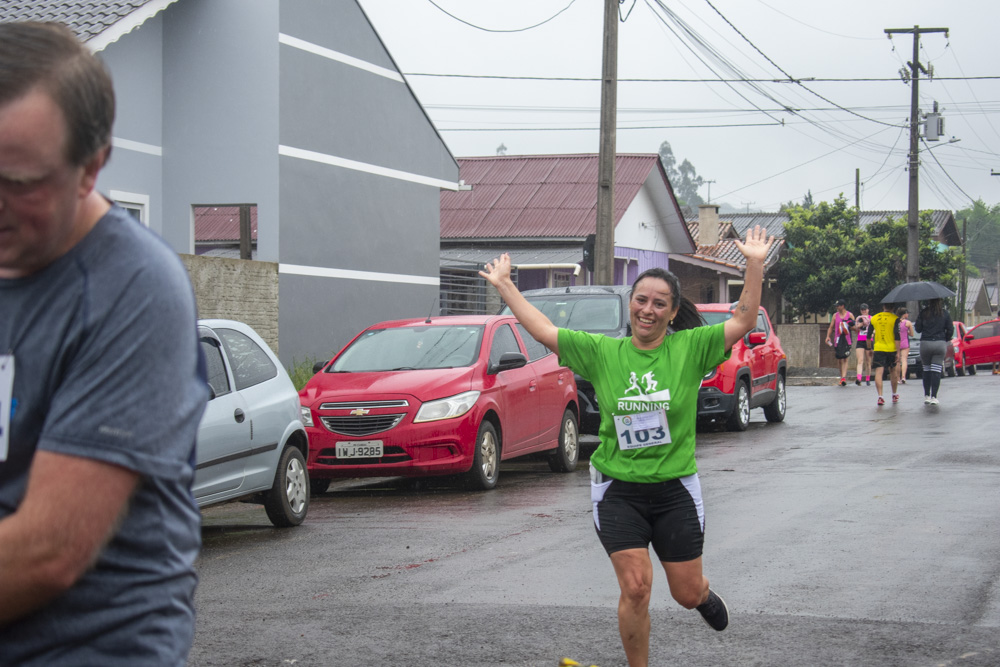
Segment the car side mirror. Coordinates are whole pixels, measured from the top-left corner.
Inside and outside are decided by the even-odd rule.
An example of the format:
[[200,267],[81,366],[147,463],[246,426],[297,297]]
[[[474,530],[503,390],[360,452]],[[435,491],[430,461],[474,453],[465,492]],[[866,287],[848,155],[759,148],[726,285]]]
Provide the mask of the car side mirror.
[[764,332],[754,331],[745,335],[744,339],[745,343],[748,347],[753,347],[761,345],[766,342],[767,334]]
[[315,363],[313,367],[313,372],[314,374],[318,373],[323,370],[323,369],[329,361],[321,361]]
[[500,361],[489,369],[489,374],[496,374],[500,372],[523,367],[527,364],[527,358],[524,354],[512,352],[501,354]]
[[975,339],[973,334],[966,334],[964,338],[965,343],[966,342],[971,342]]

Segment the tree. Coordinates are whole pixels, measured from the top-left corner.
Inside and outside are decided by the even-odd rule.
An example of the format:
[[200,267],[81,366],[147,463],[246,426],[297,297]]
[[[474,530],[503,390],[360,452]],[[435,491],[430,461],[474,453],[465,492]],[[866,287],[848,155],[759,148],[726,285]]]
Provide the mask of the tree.
[[956,219],[961,230],[962,219],[965,221],[966,251],[967,262],[970,266],[969,275],[977,275],[984,273],[988,275],[995,275],[997,268],[997,262],[1000,257],[1000,205],[989,207],[979,199],[972,207],[957,212]]
[[686,159],[677,167],[675,157],[668,141],[663,141],[658,151],[661,162],[668,179],[680,203],[690,206],[697,206],[706,202],[698,195],[698,190],[704,183],[704,179],[698,175],[694,166]]
[[[789,210],[790,219],[785,228],[786,251],[778,266],[778,283],[794,311],[803,314],[833,312],[836,299],[844,298],[852,310],[863,302],[871,304],[873,311],[877,311],[881,298],[895,286],[906,281],[907,224],[905,219],[887,219],[875,222],[862,229],[857,223],[856,210],[848,207],[841,195],[831,205],[823,201],[812,209],[799,206]],[[957,285],[961,254],[954,248],[942,248],[933,238],[934,232],[929,213],[920,215],[919,262],[921,279],[935,281],[953,287]]]
[[[815,205],[811,190],[809,190],[803,198],[801,207],[807,209],[812,209]],[[785,213],[786,213],[797,206],[792,200],[779,206],[779,211]]]

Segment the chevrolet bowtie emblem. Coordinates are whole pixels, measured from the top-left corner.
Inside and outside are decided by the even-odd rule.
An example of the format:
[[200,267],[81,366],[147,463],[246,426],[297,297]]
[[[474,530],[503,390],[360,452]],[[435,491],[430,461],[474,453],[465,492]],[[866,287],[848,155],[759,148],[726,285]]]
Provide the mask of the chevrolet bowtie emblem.
[[370,411],[366,409],[360,408],[358,409],[353,410],[348,414],[352,415],[359,416],[367,415]]

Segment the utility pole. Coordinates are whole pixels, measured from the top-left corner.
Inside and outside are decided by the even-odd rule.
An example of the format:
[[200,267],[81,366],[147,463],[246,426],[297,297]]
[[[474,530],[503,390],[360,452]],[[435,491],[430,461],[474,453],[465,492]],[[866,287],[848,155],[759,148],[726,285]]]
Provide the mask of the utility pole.
[[618,21],[619,0],[605,0],[601,108],[598,186],[595,250],[595,283],[601,285],[612,285],[614,281],[614,259],[613,255],[614,239],[614,190],[616,147],[616,106]]
[[746,205],[746,211],[748,215],[749,213],[749,206],[757,202],[750,201],[752,202],[744,202],[742,203]]
[[960,301],[957,308],[961,321],[965,321],[965,311],[967,283],[967,217],[963,217],[962,226],[962,260],[959,296]]
[[717,182],[714,180],[703,180],[703,183],[707,185],[708,187],[706,204],[712,203],[711,202],[710,192],[711,184]]
[[919,75],[921,71],[928,75],[927,70],[919,63],[919,39],[921,34],[943,32],[947,38],[948,28],[921,28],[915,25],[912,29],[885,29],[885,33],[889,35],[900,33],[913,34],[913,54],[912,61],[908,63],[911,77],[911,95],[910,138],[908,162],[909,176],[907,263],[907,282],[917,282],[919,278],[919,228],[918,219],[919,211],[918,184],[918,150],[919,128],[918,89]]
[[860,169],[856,167],[855,178],[855,197],[856,217],[856,221],[860,223]]

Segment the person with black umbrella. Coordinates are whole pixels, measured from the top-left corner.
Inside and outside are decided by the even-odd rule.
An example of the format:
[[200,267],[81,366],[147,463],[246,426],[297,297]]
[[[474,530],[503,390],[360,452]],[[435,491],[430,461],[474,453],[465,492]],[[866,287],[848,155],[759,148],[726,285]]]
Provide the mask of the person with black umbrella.
[[947,349],[948,341],[954,336],[954,326],[950,313],[943,307],[941,298],[933,298],[928,301],[926,306],[920,312],[914,326],[915,330],[921,334],[920,357],[922,367],[922,377],[926,404],[939,405],[938,395],[943,367],[943,362]]

